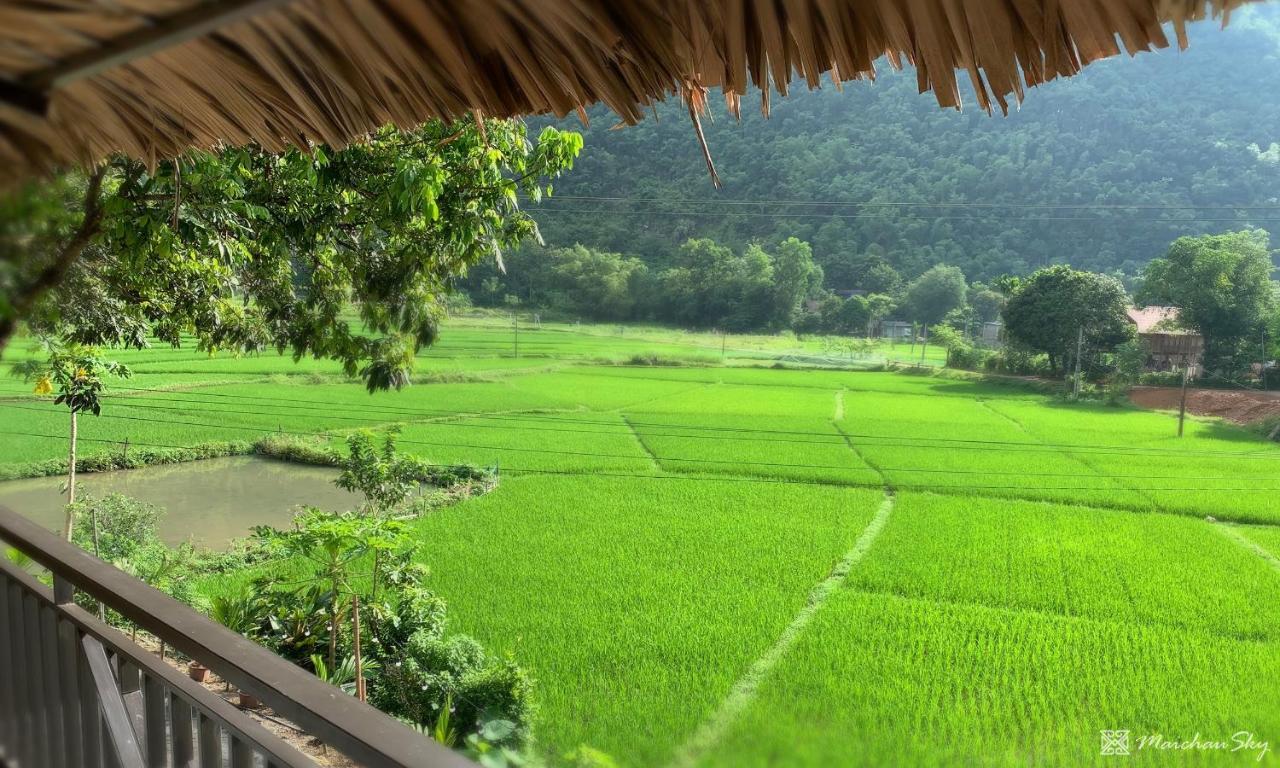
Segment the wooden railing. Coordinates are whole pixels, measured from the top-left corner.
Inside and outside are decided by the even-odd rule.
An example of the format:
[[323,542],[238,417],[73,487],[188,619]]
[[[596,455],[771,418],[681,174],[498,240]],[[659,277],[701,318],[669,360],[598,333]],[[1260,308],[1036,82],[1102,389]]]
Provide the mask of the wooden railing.
[[254,696],[312,736],[370,768],[474,766],[469,761],[134,578],[106,564],[10,510],[0,506],[0,540],[26,554],[54,575],[52,589],[0,555],[0,765],[10,768],[195,768],[280,768],[315,765],[312,760],[261,726],[258,722],[73,603],[74,589],[88,594],[179,651],[211,668],[223,679]]

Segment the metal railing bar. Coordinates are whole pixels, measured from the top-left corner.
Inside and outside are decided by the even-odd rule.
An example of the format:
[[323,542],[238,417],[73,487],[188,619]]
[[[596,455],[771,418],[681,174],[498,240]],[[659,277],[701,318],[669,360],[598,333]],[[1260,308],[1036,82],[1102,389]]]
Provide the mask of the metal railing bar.
[[82,636],[81,643],[94,684],[100,709],[113,750],[122,768],[145,768],[136,734],[115,679],[103,645],[95,638],[87,634]]
[[[112,650],[121,662],[145,670],[148,677],[153,677],[179,699],[185,698],[187,707],[208,713],[232,733],[256,745],[258,750],[283,768],[312,768],[314,762],[221,697],[209,691],[129,639],[124,633],[99,621],[96,616],[74,604],[55,606],[64,626],[72,632],[70,643],[73,648],[79,641],[74,635],[82,634],[94,637]],[[53,596],[50,590],[30,575],[0,559],[0,575],[6,576],[42,600],[52,604]],[[75,658],[78,652],[65,658]]]
[[297,723],[308,733],[360,763],[381,766],[421,766],[425,768],[474,768],[474,763],[368,705],[358,701],[262,647],[191,610],[188,606],[105,564],[33,522],[0,505],[0,538],[18,547],[56,575],[62,577],[185,654],[200,661],[235,686],[253,694],[285,718]]

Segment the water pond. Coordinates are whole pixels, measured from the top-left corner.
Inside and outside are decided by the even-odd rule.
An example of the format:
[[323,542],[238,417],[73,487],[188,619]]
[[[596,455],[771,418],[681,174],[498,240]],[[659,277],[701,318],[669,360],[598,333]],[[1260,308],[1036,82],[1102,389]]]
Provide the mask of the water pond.
[[[112,472],[83,474],[77,477],[77,496],[121,493],[155,504],[166,510],[160,522],[160,536],[169,544],[189,541],[217,549],[231,539],[246,536],[254,525],[286,526],[299,505],[310,505],[337,510],[354,508],[361,498],[333,485],[337,470],[254,457],[232,457]],[[66,477],[49,477],[0,482],[0,503],[53,529],[61,529],[65,497],[61,492]]]

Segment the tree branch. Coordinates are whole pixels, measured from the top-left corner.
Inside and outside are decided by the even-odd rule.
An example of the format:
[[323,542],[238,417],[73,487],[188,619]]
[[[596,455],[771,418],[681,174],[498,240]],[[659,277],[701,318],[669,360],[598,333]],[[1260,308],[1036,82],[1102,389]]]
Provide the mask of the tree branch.
[[101,186],[108,168],[105,164],[97,167],[89,177],[84,198],[84,215],[80,225],[63,246],[55,259],[15,292],[12,302],[12,313],[9,317],[0,319],[0,356],[16,331],[18,321],[26,316],[43,295],[60,284],[85,248],[99,232],[103,213],[101,203]]

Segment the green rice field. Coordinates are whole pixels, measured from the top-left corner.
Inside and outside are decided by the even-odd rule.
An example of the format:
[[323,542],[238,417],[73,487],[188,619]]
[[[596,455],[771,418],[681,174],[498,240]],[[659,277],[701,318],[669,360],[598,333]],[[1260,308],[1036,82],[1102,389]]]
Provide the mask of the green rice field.
[[[350,429],[400,424],[401,447],[436,462],[498,466],[499,488],[413,522],[419,555],[448,604],[451,626],[518,660],[536,678],[536,750],[552,766],[583,744],[607,754],[620,766],[874,766],[1275,765],[1280,757],[1280,447],[1224,422],[1192,419],[1179,439],[1173,414],[1061,400],[1019,381],[983,380],[935,370],[861,370],[920,352],[889,346],[840,370],[812,340],[548,324],[518,330],[496,318],[446,324],[439,345],[420,357],[415,386],[372,396],[325,361],[207,355],[173,348],[120,353],[137,375],[108,392],[101,418],[80,418],[81,454],[107,453],[128,446],[183,447],[286,433],[339,441]],[[65,457],[66,411],[30,394],[30,384],[0,377],[0,467]],[[1103,754],[1102,732],[1127,732],[1128,757]],[[212,595],[232,584],[204,584]]]

